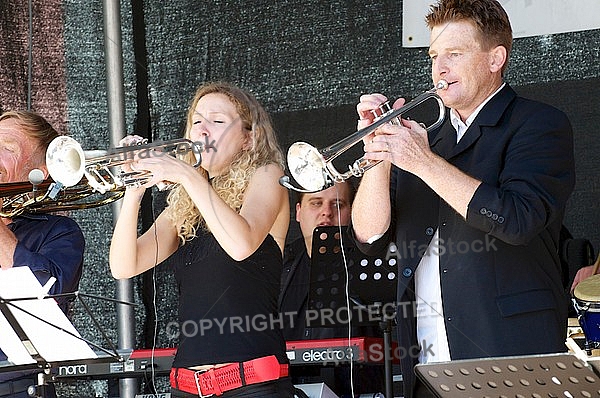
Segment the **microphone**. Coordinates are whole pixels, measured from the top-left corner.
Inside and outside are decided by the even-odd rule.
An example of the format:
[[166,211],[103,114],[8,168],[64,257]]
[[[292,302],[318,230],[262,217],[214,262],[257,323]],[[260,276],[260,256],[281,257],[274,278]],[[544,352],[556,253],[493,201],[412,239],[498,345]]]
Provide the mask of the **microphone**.
[[38,185],[42,183],[44,179],[44,175],[42,171],[39,169],[34,169],[29,172],[28,177],[29,181],[32,185],[33,187],[32,191],[33,197],[35,200],[38,189]]
[[288,176],[281,176],[279,180],[279,184],[286,188],[297,192],[306,193],[310,193],[319,192],[317,191],[308,190],[296,187],[293,186],[290,181],[290,177]]

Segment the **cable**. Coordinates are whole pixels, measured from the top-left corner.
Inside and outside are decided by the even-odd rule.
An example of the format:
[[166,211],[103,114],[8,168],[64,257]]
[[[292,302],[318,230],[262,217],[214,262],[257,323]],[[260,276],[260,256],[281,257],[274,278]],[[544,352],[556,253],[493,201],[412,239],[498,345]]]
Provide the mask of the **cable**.
[[156,268],[158,264],[158,249],[159,245],[157,232],[156,219],[154,216],[154,200],[151,203],[153,218],[153,229],[156,246],[155,257],[155,264],[152,271],[152,285],[153,293],[152,304],[152,308],[154,315],[154,322],[153,339],[151,353],[151,378],[152,390],[155,395],[157,395],[156,386],[155,361],[155,351],[157,342],[158,326],[158,318],[156,298],[157,297],[156,280]]
[[[338,230],[340,237],[340,245],[344,267],[345,273],[345,294],[346,306],[348,321],[348,344],[349,352],[352,353],[351,341],[352,333],[352,314],[350,305],[349,282],[349,273],[343,238],[344,235],[342,230],[341,221],[341,213],[339,203],[339,191],[336,185],[336,205],[338,225]],[[351,396],[355,397],[354,388],[354,379],[353,370],[354,358],[351,357],[349,363]]]

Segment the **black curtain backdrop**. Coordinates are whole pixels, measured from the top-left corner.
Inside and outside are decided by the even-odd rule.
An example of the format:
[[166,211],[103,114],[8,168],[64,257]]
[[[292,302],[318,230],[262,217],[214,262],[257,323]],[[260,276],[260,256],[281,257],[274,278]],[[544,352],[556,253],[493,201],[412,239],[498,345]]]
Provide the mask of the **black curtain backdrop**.
[[[304,0],[259,1],[133,0],[121,3],[126,119],[127,133],[142,133],[154,141],[179,137],[186,109],[196,87],[207,80],[228,80],[249,90],[260,100],[273,117],[284,151],[295,141],[307,141],[321,148],[355,131],[356,121],[355,104],[362,93],[381,92],[391,98],[415,96],[431,87],[427,48],[402,48],[402,0],[377,0],[368,2]],[[33,1],[33,38],[28,35],[28,0],[0,1],[0,83],[0,108],[25,108],[29,77],[33,88],[34,108],[80,141],[85,149],[107,149],[109,144],[105,74],[102,0]],[[600,249],[600,220],[598,213],[600,150],[597,135],[600,81],[600,30],[594,30],[516,39],[505,79],[523,95],[548,102],[567,112],[574,126],[577,163],[577,184],[568,206],[565,223],[575,237],[590,239]],[[137,345],[141,348],[153,344],[156,329],[156,347],[174,347],[178,341],[167,333],[167,323],[176,320],[177,293],[171,272],[160,265],[151,273],[135,278]],[[73,212],[85,232],[87,246],[81,292],[114,298],[115,283],[108,270],[108,248],[112,231],[112,207]],[[62,397],[108,397],[107,381],[81,381],[57,386]],[[115,305],[99,300],[89,304],[111,338],[116,341]],[[164,194],[152,193],[145,204],[140,230],[146,229],[164,204]],[[101,341],[82,309],[76,308],[74,322],[81,334],[95,342]],[[27,76],[27,41],[33,42],[33,75]],[[162,377],[157,384],[159,392],[166,392],[166,381]],[[293,220],[290,234],[298,233]]]

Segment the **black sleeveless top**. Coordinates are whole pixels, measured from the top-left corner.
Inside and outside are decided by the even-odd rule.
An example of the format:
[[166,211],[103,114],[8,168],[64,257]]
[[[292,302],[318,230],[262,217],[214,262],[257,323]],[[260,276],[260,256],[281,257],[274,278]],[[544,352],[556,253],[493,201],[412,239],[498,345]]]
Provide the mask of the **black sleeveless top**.
[[269,355],[276,355],[281,363],[287,363],[282,329],[283,323],[277,312],[277,304],[282,266],[282,254],[273,237],[269,235],[257,250],[249,257],[239,262],[232,259],[221,247],[212,234],[199,231],[198,236],[180,247],[167,261],[174,269],[179,292],[179,345],[173,367],[183,367],[232,362],[240,362]]

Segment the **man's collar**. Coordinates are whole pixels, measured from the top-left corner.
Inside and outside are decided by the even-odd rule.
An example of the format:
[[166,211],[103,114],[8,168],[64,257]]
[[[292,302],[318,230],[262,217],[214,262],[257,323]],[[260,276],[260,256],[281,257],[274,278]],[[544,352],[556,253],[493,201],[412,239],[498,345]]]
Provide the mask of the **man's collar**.
[[20,218],[28,219],[33,220],[39,220],[43,221],[48,220],[48,216],[46,214],[40,213],[22,213],[12,218],[12,222],[14,222]]
[[457,132],[457,142],[460,140],[466,131],[483,107],[499,92],[505,87],[506,83],[504,81],[500,87],[496,90],[481,103],[464,122],[461,120],[457,113],[454,109],[450,109],[450,119],[451,123],[454,127]]

